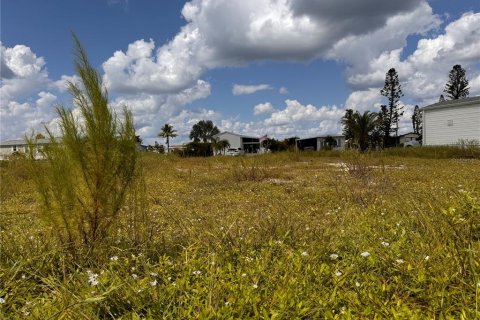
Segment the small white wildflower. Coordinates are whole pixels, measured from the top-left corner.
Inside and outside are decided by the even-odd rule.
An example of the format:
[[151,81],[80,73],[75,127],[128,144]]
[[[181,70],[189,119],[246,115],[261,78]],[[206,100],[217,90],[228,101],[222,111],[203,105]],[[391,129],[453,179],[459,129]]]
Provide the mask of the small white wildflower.
[[346,231],[343,229],[341,229],[341,233],[344,233]]
[[361,254],[362,257],[366,257],[370,256],[370,253],[367,251],[363,252]]
[[175,288],[176,285],[175,281],[174,283],[173,281],[172,286],[174,286]]
[[339,271],[338,271],[334,274],[338,277],[340,277],[343,273]]
[[256,289],[258,288],[258,285],[257,284],[253,284],[253,288]]
[[402,259],[398,259],[395,261],[399,264],[403,264],[404,262],[404,260]]
[[113,256],[109,259],[112,261],[118,261],[118,256]]
[[356,287],[360,287],[362,285],[357,281],[356,280],[355,285]]
[[381,212],[381,215],[384,216],[386,214],[383,212]]
[[172,281],[170,280],[173,278],[169,277],[167,279],[168,281]]
[[428,256],[426,256],[424,257],[425,261],[427,261],[431,258]]
[[389,243],[384,241],[382,241],[381,244],[386,247],[389,246]]
[[157,285],[157,281],[155,278],[155,280],[148,283],[152,286],[156,286]]
[[308,256],[308,253],[305,251],[300,254],[303,256]]
[[244,273],[240,276],[245,277],[248,275],[245,273]]
[[477,283],[477,287],[480,288],[480,281]]
[[21,278],[24,279],[26,278],[25,274],[22,274]]
[[225,306],[228,306],[229,304],[229,302],[227,300],[225,303]]
[[5,299],[0,297],[0,304],[4,304],[5,303]]
[[99,282],[98,281],[98,274],[96,274],[88,270],[87,273],[89,278],[88,278],[87,282],[91,284],[92,286],[96,286]]
[[138,278],[138,275],[133,273],[132,276],[135,280],[136,279]]
[[193,271],[192,274],[195,275],[200,275],[201,273],[201,271],[199,270],[195,270],[197,271]]
[[157,275],[158,274],[154,272],[150,272],[150,274],[152,277],[156,277]]
[[308,227],[306,227],[305,230],[308,231],[311,229]]
[[333,260],[337,259],[339,256],[338,254],[333,254],[335,253],[331,254],[330,255],[329,257]]

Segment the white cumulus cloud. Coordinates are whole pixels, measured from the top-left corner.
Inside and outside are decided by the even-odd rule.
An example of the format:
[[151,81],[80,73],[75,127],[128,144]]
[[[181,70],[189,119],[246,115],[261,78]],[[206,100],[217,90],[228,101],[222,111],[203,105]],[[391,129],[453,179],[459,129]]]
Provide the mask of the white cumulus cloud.
[[268,102],[264,103],[258,104],[254,106],[254,115],[257,115],[265,113],[270,113],[274,111],[274,107],[273,106],[270,102]]
[[235,95],[245,95],[252,94],[258,91],[274,89],[270,85],[266,84],[252,85],[244,85],[234,84],[232,88],[232,94]]

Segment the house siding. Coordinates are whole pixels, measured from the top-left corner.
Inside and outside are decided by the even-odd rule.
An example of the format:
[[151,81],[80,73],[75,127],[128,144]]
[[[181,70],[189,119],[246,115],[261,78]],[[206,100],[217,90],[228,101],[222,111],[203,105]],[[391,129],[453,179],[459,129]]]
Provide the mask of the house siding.
[[480,141],[480,104],[465,106],[451,106],[447,108],[432,109],[423,111],[423,145],[449,145],[458,144],[459,140],[476,140]]
[[242,148],[242,145],[241,136],[236,135],[226,132],[225,133],[217,134],[215,137],[219,138],[221,140],[225,140],[229,141],[230,145],[229,149],[230,148],[236,148],[234,149]]

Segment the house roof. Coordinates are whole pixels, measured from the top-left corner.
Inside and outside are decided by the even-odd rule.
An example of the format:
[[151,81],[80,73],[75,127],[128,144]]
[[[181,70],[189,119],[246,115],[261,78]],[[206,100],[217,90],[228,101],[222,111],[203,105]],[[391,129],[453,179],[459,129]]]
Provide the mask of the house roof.
[[[15,139],[11,140],[1,141],[0,146],[7,146],[22,145],[26,145],[28,144],[25,139]],[[37,139],[36,142],[38,144],[46,144],[50,143],[50,140],[48,139]]]
[[480,96],[475,96],[477,97],[471,97],[462,99],[454,100],[449,100],[441,102],[438,102],[434,104],[426,106],[420,109],[423,111],[426,111],[434,109],[439,109],[443,108],[454,107],[467,106],[479,103],[480,105]]
[[420,135],[414,132],[409,132],[398,136],[399,138],[402,137],[409,135],[415,135],[419,136]]
[[242,135],[235,133],[227,131],[223,131],[223,132],[217,134],[212,137],[216,137],[227,133],[228,134],[234,135],[239,137],[248,138],[259,139],[259,137],[252,136]]

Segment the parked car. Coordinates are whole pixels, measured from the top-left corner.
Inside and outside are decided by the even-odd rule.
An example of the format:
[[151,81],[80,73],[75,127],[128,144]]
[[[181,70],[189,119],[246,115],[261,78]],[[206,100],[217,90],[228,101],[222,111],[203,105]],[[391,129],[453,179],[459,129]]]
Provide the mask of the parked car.
[[226,151],[226,155],[231,156],[239,156],[241,153],[241,149],[231,148],[230,148]]

